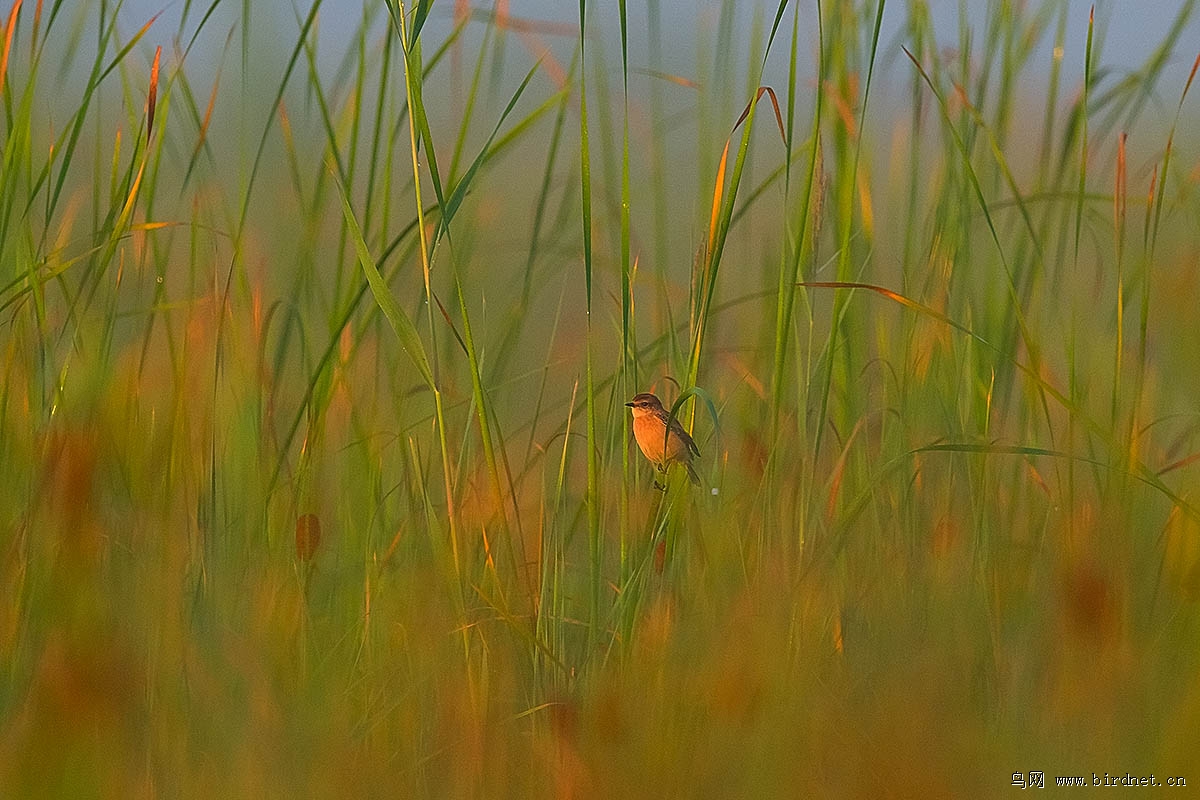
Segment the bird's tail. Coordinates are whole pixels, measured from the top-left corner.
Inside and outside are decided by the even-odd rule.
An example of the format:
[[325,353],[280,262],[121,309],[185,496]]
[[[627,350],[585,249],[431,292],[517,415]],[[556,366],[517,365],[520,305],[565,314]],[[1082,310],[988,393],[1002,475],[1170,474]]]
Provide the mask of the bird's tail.
[[692,484],[697,486],[701,486],[701,481],[697,473],[692,465],[689,461],[683,461],[684,466],[685,466]]

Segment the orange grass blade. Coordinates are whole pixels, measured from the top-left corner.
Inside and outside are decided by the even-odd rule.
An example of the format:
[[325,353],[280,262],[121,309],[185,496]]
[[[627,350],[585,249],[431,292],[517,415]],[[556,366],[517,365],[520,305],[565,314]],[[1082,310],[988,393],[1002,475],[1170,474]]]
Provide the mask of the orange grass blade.
[[1200,453],[1195,453],[1171,463],[1160,469],[1156,474],[1160,476],[1172,471],[1180,469],[1200,461]]
[[776,120],[783,142],[787,144],[786,135],[779,103],[775,92],[769,86],[760,86],[753,100],[749,101],[734,125],[726,141],[720,161],[715,183],[709,230],[708,247],[707,252],[710,258],[714,251],[716,235],[724,191],[725,179],[729,151],[734,133],[747,118],[755,103],[759,101],[764,94],[768,94],[771,100]]
[[833,281],[834,282],[801,282],[796,285],[807,288],[860,289],[874,292],[901,305],[933,318],[958,330],[985,344],[991,346],[990,342],[964,325],[954,320],[943,313],[898,293],[880,286],[865,283]]
[[3,50],[0,54],[0,91],[2,91],[5,83],[7,68],[17,17],[22,4],[22,0],[16,0],[9,16],[6,26]]
[[463,353],[468,354],[467,345],[454,324],[447,310],[435,292],[433,296],[438,308]]
[[729,148],[732,138],[732,134],[725,144],[719,164],[714,187],[713,199],[711,211],[707,249],[707,254],[711,254],[715,246],[715,240],[723,197],[725,178]]
[[860,418],[846,440],[833,471],[826,506],[826,518],[832,521],[837,505],[837,499],[839,495],[844,475],[846,464],[852,444],[862,429],[866,418]]
[[160,61],[162,49],[160,44],[156,49],[152,66],[148,93],[147,108],[147,143],[148,145],[152,135],[155,117],[157,93],[159,78]]
[[124,230],[132,214],[139,192],[141,181],[144,175],[145,163],[143,159],[143,163],[140,165],[121,212],[114,227],[114,232]]
[[1200,54],[1198,54],[1194,62],[1181,97],[1180,105],[1182,105],[1183,101],[1186,97],[1200,66]]
[[682,87],[697,90],[700,88],[700,84],[682,76],[655,70],[640,68],[635,68],[630,70],[631,73],[644,75],[666,81]]

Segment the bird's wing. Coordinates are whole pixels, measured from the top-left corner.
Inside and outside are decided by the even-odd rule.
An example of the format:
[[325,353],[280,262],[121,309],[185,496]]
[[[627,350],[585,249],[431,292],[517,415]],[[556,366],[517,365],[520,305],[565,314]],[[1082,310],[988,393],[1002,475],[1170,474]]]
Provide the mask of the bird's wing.
[[692,438],[677,421],[673,421],[673,429],[682,439],[687,447],[695,456],[700,457],[700,452],[698,447]]

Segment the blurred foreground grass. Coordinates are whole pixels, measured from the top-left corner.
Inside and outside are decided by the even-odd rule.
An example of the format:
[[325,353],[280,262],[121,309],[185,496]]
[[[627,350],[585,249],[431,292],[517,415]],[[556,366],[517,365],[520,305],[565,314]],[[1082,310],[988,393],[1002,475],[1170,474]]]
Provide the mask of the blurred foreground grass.
[[[368,4],[345,42],[320,33],[329,2],[288,18],[218,0],[210,17],[186,3],[174,32],[103,3],[12,4],[5,20],[0,238],[0,582],[10,599],[0,610],[0,793],[5,796],[952,797],[1005,794],[1015,772],[1181,776],[1200,786],[1200,519],[1197,502],[1200,203],[1188,1],[1161,46],[1125,73],[1106,67],[1103,31],[1058,3],[992,4],[952,42],[936,41],[925,2],[786,4],[751,15],[727,2],[684,20],[672,6],[586,8],[586,27],[484,9]],[[675,477],[661,495],[631,442],[623,402],[639,390],[674,398],[692,385],[705,491]],[[666,42],[680,25],[696,26],[695,74],[676,75]],[[899,42],[875,25],[886,12]],[[1084,29],[1086,49],[1064,49]]]

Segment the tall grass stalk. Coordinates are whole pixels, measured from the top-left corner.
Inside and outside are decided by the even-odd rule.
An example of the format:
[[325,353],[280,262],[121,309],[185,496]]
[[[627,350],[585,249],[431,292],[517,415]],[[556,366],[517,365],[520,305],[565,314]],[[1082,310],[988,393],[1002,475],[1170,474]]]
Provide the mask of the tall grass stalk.
[[[427,330],[433,356],[426,381],[429,385],[434,399],[435,434],[438,441],[451,556],[453,560],[456,594],[461,591],[463,576],[455,499],[451,475],[452,469],[448,452],[444,403],[438,381],[437,339],[433,313],[434,302],[430,276],[432,258],[421,194],[421,173],[418,152],[418,114],[423,118],[423,109],[418,103],[421,96],[422,75],[419,40],[407,28],[403,0],[396,0],[394,8],[389,4],[393,23],[397,30],[404,59],[404,80],[409,119],[409,139],[420,259],[424,286]],[[464,626],[462,634],[464,654],[469,660],[470,652],[468,632]],[[431,150],[428,154],[433,178],[437,181],[437,168]],[[439,203],[443,210],[441,218],[445,216],[444,201],[439,197]],[[382,293],[376,291],[376,300],[380,301]],[[418,6],[418,11],[427,4],[422,2]]]
[[588,123],[586,42],[587,38],[587,0],[579,0],[579,76],[580,116],[579,125],[582,250],[585,287],[585,388],[586,420],[587,508],[590,578],[587,651],[590,655],[599,643],[602,622],[603,558],[603,541],[601,537],[600,481],[595,386],[593,374],[592,325],[592,293],[593,277],[591,160]]

